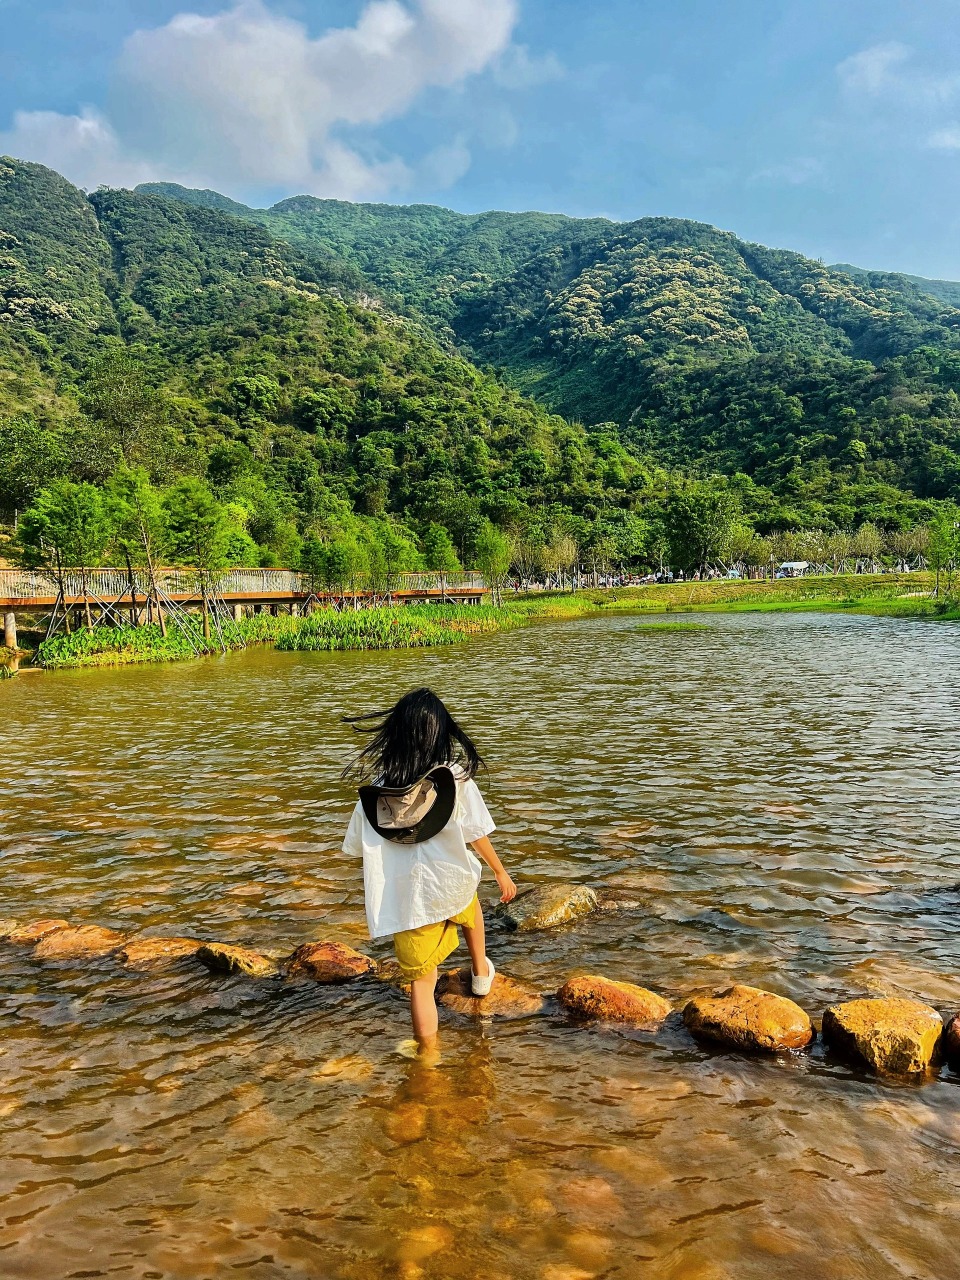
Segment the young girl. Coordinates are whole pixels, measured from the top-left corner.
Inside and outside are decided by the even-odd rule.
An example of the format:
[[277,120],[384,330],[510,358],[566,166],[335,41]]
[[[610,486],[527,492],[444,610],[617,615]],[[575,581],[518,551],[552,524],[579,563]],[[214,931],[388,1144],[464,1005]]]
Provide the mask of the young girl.
[[505,903],[515,898],[516,888],[487,837],[496,829],[473,777],[484,764],[473,743],[432,690],[422,687],[402,696],[391,710],[346,719],[371,738],[343,777],[372,777],[374,783],[363,787],[342,845],[347,854],[362,855],[367,919],[371,938],[393,935],[395,951],[403,977],[411,983],[411,1012],[414,1034],[421,1047],[429,1047],[437,1037],[438,1015],[434,995],[439,966],[459,946],[458,924],[464,928],[472,965],[472,990],[475,997],[488,995],[496,973],[486,955],[483,916],[477,896],[482,867],[468,844],[493,871]]

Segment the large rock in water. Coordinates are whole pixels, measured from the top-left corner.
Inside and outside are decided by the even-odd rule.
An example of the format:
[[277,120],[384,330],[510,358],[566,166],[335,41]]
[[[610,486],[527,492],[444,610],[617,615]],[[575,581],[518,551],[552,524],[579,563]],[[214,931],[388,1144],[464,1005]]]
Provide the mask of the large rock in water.
[[521,931],[544,930],[564,924],[591,913],[597,909],[598,902],[596,893],[588,886],[566,883],[540,885],[519,895],[510,903],[497,905],[496,914],[502,917],[509,928]]
[[250,949],[232,945],[210,942],[202,945],[196,952],[196,958],[212,972],[230,974],[242,974],[249,977],[274,977],[279,972],[277,964],[270,958]]
[[290,957],[287,970],[289,974],[306,976],[320,983],[331,984],[351,981],[375,970],[377,966],[371,958],[347,945],[333,942],[316,942],[302,945]]
[[449,971],[440,975],[436,990],[439,1003],[454,1012],[475,1017],[486,1017],[517,1018],[539,1013],[543,1004],[542,996],[530,987],[498,972],[495,977],[490,993],[484,997],[473,997],[471,988],[472,972],[468,966],[462,969]]
[[156,938],[136,939],[125,944],[118,952],[118,957],[123,964],[133,969],[146,969],[164,966],[196,955],[203,943],[197,939],[175,937],[173,938]]
[[44,938],[55,932],[69,927],[69,921],[61,918],[49,918],[26,923],[18,926],[5,935],[3,941],[11,945],[24,946],[34,946]]
[[104,956],[114,951],[123,943],[125,935],[117,931],[94,925],[86,925],[56,929],[37,943],[33,950],[33,956],[38,959],[53,960],[93,959]]
[[811,1022],[804,1010],[787,998],[748,985],[738,984],[713,996],[694,997],[683,1010],[684,1023],[695,1037],[741,1051],[765,1053],[802,1049],[810,1043],[814,1034]]
[[822,1028],[823,1042],[881,1074],[907,1075],[923,1073],[929,1068],[937,1053],[943,1033],[942,1019],[936,1010],[918,1001],[904,998],[865,998],[837,1004],[827,1009],[824,1014]]
[[662,1022],[671,1011],[670,1003],[655,993],[639,986],[592,975],[570,978],[556,993],[561,1005],[573,1014],[585,1018],[637,1025],[656,1025]]

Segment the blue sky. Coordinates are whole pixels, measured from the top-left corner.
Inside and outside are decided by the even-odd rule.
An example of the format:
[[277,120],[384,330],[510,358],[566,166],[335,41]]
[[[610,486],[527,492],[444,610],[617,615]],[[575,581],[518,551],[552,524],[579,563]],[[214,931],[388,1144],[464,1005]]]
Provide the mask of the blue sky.
[[960,10],[954,0],[533,0],[240,0],[0,0],[5,75],[0,86],[0,151],[50,164],[84,187],[162,179],[212,187],[259,205],[301,192],[352,199],[439,203],[464,211],[531,208],[620,219],[665,214],[704,220],[751,239],[834,261],[960,279]]

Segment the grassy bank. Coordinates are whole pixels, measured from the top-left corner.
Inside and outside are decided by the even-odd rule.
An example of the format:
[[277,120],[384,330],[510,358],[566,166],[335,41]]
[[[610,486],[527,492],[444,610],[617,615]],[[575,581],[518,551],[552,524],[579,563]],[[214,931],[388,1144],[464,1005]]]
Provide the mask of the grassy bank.
[[[847,611],[902,618],[960,620],[960,602],[932,599],[930,576],[886,574],[755,582],[724,581],[667,584],[647,587],[508,597],[502,607],[449,604],[373,608],[339,612],[323,608],[304,618],[259,614],[228,625],[223,633],[228,649],[269,642],[284,651],[405,649],[449,645],[468,637],[521,627],[545,618],[571,618],[610,611],[645,613],[808,610]],[[172,627],[164,638],[157,627],[100,627],[57,636],[38,645],[36,663],[50,669],[184,660],[219,650],[219,644],[205,646],[199,617],[194,617],[188,634]]]

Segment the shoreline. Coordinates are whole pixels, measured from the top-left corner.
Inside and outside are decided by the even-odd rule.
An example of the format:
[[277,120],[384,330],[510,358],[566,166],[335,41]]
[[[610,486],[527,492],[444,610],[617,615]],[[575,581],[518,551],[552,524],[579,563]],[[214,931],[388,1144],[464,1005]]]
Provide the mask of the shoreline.
[[[523,593],[506,599],[501,606],[446,604],[373,607],[350,611],[318,610],[306,617],[262,614],[221,625],[221,635],[212,642],[203,638],[199,617],[187,631],[171,628],[163,638],[157,626],[134,628],[99,627],[58,636],[20,657],[24,670],[61,670],[178,661],[242,651],[251,645],[272,644],[280,652],[403,649],[447,646],[469,638],[528,626],[537,621],[572,619],[606,612],[648,614],[763,612],[831,612],[927,621],[960,621],[960,600],[932,596],[932,575],[916,573],[763,580],[719,580],[615,588],[586,588],[574,593]],[[6,671],[15,675],[19,663]]]

